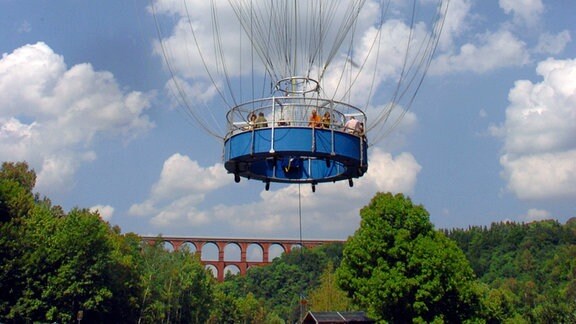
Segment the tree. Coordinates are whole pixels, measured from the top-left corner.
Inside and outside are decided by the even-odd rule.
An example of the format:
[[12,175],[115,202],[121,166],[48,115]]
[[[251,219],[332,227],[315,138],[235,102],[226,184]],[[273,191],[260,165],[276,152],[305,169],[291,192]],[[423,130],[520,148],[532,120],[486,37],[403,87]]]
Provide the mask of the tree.
[[[486,294],[483,303],[486,314],[495,314],[498,321],[511,321],[522,319],[527,322],[574,322],[572,317],[576,316],[576,276],[574,270],[576,266],[576,242],[575,219],[569,219],[564,226],[555,220],[547,220],[525,223],[502,222],[493,224],[488,228],[471,227],[467,230],[453,230],[448,234],[463,250],[467,256],[480,281],[495,290]],[[499,295],[507,297],[501,299],[491,297]]]
[[34,171],[28,169],[28,165],[24,162],[14,163],[8,162],[4,162],[0,171],[0,226],[12,220],[18,220],[28,214],[34,203],[34,198],[32,190],[35,185],[36,176]]
[[335,270],[333,264],[330,262],[320,277],[320,286],[309,294],[310,298],[310,311],[346,311],[351,310],[351,303],[345,292],[339,288],[336,281]]
[[19,268],[22,261],[22,256],[25,250],[21,248],[22,236],[22,223],[26,217],[34,207],[34,198],[32,190],[35,184],[36,175],[33,170],[28,170],[28,166],[25,162],[13,163],[3,162],[0,171],[0,320],[9,312],[11,307],[16,301],[22,290],[22,283],[18,279],[21,274]]
[[428,212],[421,206],[413,205],[410,199],[400,194],[395,195],[379,193],[361,211],[361,226],[345,245],[343,260],[337,271],[338,282],[355,304],[366,309],[370,315],[379,320],[394,322],[432,322],[437,321],[462,322],[476,317],[480,309],[480,297],[473,272],[462,251],[443,234],[435,230],[430,222]]
[[256,299],[252,293],[248,293],[245,297],[240,298],[236,300],[237,309],[241,318],[240,322],[248,324],[249,323],[264,323],[265,319],[266,313],[263,306],[263,303]]
[[141,295],[139,300],[141,312],[137,323],[177,322],[192,323],[203,323],[208,320],[211,306],[213,301],[213,288],[214,280],[210,273],[203,267],[198,257],[187,251],[179,251],[169,252],[162,247],[162,241],[160,237],[154,245],[146,244],[142,246],[142,262],[138,271],[141,276]]
[[9,317],[19,321],[25,319],[68,322],[74,319],[78,311],[83,310],[87,318],[98,321],[108,312],[106,302],[113,296],[107,271],[112,261],[110,257],[111,250],[108,227],[97,215],[85,210],[75,209],[63,218],[57,218],[52,215],[50,205],[38,204],[23,223],[20,247],[24,250],[18,268],[21,287],[17,300],[10,310]]
[[44,206],[36,206],[26,218],[22,219],[17,229],[18,236],[14,238],[12,242],[15,249],[19,253],[14,253],[12,260],[4,260],[2,268],[10,267],[11,271],[5,272],[0,285],[1,291],[10,292],[9,299],[3,299],[6,303],[2,312],[3,318],[14,320],[30,320],[43,319],[47,309],[47,305],[40,295],[46,286],[45,282],[52,271],[50,263],[46,261],[48,240],[50,234],[57,229],[57,220],[51,216],[49,209]]
[[102,320],[102,322],[136,323],[139,315],[139,297],[141,293],[139,266],[142,262],[141,245],[143,244],[141,238],[133,233],[122,234],[119,227],[115,226],[110,229],[110,241],[112,248],[111,257],[112,261],[106,271],[107,275],[113,295],[108,301],[106,306],[109,311],[109,320]]
[[0,171],[0,178],[5,179],[9,179],[17,182],[22,188],[31,193],[35,185],[36,179],[36,175],[34,170],[30,170],[28,164],[25,162],[3,162],[2,167]]

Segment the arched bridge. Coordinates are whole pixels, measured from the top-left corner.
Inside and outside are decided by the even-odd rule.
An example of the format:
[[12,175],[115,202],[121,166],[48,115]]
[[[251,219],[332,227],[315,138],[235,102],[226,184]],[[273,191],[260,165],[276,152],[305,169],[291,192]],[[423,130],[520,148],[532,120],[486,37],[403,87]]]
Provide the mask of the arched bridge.
[[214,271],[214,274],[219,281],[223,281],[226,272],[230,271],[236,273],[245,274],[248,268],[255,266],[266,265],[272,263],[273,259],[282,253],[289,252],[295,247],[312,248],[323,244],[341,242],[346,242],[343,240],[314,240],[280,239],[244,238],[223,238],[164,236],[160,237],[156,236],[140,236],[144,241],[152,243],[160,239],[167,244],[169,248],[176,250],[187,248],[199,255],[203,264]]

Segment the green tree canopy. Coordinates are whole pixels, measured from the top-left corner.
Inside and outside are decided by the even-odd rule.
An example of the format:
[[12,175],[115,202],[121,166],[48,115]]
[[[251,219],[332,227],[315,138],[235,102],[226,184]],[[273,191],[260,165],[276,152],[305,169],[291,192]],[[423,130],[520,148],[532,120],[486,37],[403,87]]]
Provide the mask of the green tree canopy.
[[333,264],[330,262],[320,277],[320,286],[309,293],[310,305],[310,311],[351,311],[351,303],[345,292],[339,288],[336,281],[335,270]]
[[0,319],[2,314],[6,314],[14,303],[20,291],[19,288],[20,284],[14,280],[21,272],[19,268],[22,261],[22,255],[24,251],[20,245],[21,239],[21,228],[24,217],[30,213],[34,206],[34,198],[32,190],[35,184],[36,175],[33,170],[28,170],[27,164],[23,162],[15,163],[3,162],[0,171]]
[[32,190],[35,185],[36,175],[34,171],[28,169],[28,165],[24,162],[13,163],[11,162],[3,162],[0,171],[0,225],[13,221],[17,222],[22,217],[28,213],[33,206],[34,198]]
[[466,255],[479,280],[492,289],[485,296],[485,313],[491,315],[498,322],[522,319],[528,322],[543,323],[573,323],[576,319],[576,244],[575,219],[569,219],[564,226],[555,220],[545,220],[527,223],[504,222],[494,223],[489,227],[471,226],[467,230],[455,229],[444,232],[457,243]]
[[160,323],[165,322],[188,323],[204,323],[208,320],[213,299],[214,279],[201,263],[199,257],[186,250],[181,250],[170,252],[163,248],[161,237],[154,245],[142,244],[142,262],[138,271],[141,276],[141,294],[139,303],[141,308],[141,313],[137,323]]
[[344,289],[357,305],[367,310],[370,315],[380,320],[394,322],[432,322],[436,321],[459,322],[474,318],[479,310],[479,297],[476,291],[474,274],[461,250],[443,234],[435,230],[429,220],[429,215],[423,207],[414,205],[410,199],[401,194],[379,193],[361,211],[361,226],[345,245],[343,260],[337,271],[339,285]]

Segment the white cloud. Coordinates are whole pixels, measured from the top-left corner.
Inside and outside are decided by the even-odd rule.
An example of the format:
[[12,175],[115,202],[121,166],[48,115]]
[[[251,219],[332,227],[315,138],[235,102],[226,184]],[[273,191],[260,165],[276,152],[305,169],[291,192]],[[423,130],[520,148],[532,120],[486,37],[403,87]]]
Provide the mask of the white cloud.
[[30,33],[32,30],[32,28],[29,22],[25,20],[18,26],[17,31],[19,33]]
[[154,186],[152,190],[152,195],[158,200],[163,200],[168,197],[172,198],[175,196],[187,196],[188,193],[200,193],[209,192],[222,186],[222,185],[228,177],[226,172],[221,164],[217,164],[207,168],[203,168],[198,165],[197,161],[190,160],[189,157],[178,154],[174,154],[169,159],[165,161],[159,181]]
[[97,212],[104,221],[110,221],[114,213],[114,209],[112,206],[106,205],[96,205],[90,208],[91,213],[92,212]]
[[479,36],[478,44],[467,43],[461,46],[459,53],[454,54],[450,53],[445,53],[438,56],[433,63],[430,69],[430,73],[437,74],[442,74],[450,72],[471,71],[477,73],[483,73],[505,67],[526,65],[529,61],[529,56],[525,42],[519,39],[509,31],[505,30],[500,30],[493,33],[489,33]]
[[[370,165],[367,177],[373,180],[366,184],[368,192],[374,192],[378,191],[411,194],[416,184],[417,176],[421,169],[421,167],[410,153],[401,153],[395,159],[391,154],[375,149],[370,157]],[[361,179],[363,182],[369,180]],[[360,182],[360,187],[364,183]]]
[[472,4],[470,0],[451,0],[447,3],[448,9],[442,30],[442,32],[439,43],[440,49],[447,50],[453,46],[455,38],[461,35],[469,29],[470,12],[471,10]]
[[[316,230],[305,235],[321,238],[343,238],[351,233],[359,224],[359,206],[365,205],[376,192],[401,192],[409,194],[413,192],[418,174],[421,168],[412,155],[408,153],[403,153],[395,157],[375,147],[369,154],[369,170],[363,177],[354,181],[354,186],[350,188],[347,181],[318,184],[314,194],[308,185],[289,185],[273,184],[268,192],[262,189],[257,200],[252,203],[227,205],[225,196],[219,205],[203,210],[201,205],[206,195],[222,186],[232,184],[232,178],[220,163],[208,168],[198,167],[197,163],[182,155],[176,154],[167,160],[161,173],[161,178],[151,191],[151,195],[144,203],[132,205],[130,214],[146,217],[159,232],[170,234],[188,233],[191,227],[198,233],[205,233],[211,229],[217,228],[219,232],[232,232],[239,236],[249,235],[294,237],[298,230],[299,223],[297,206],[299,205],[298,194],[300,188],[303,219],[304,227]],[[244,190],[242,185],[253,185],[254,182],[243,180],[242,184],[235,184],[231,190]]]
[[178,154],[174,154],[165,161],[158,181],[153,185],[149,196],[144,202],[132,205],[129,210],[130,215],[145,217],[151,217],[151,224],[158,226],[166,226],[184,221],[187,225],[202,224],[207,222],[206,216],[196,208],[205,199],[205,195],[232,182],[232,177],[228,175],[223,165],[219,163],[206,168],[201,167],[198,163],[185,156]]
[[36,187],[42,192],[50,191],[48,188],[66,188],[71,185],[76,171],[82,162],[89,162],[95,160],[95,153],[88,151],[84,153],[70,151],[65,153],[61,152],[57,154],[52,154],[42,157],[42,164],[39,172],[37,176]]
[[198,195],[189,195],[172,201],[168,204],[153,217],[151,218],[150,223],[155,226],[161,227],[170,227],[171,225],[178,224],[189,226],[198,226],[208,224],[209,220],[204,212],[198,210],[196,206],[202,201]]
[[151,200],[149,199],[141,203],[136,203],[130,206],[128,213],[130,215],[135,216],[144,217],[157,213],[157,209],[154,204],[155,203]]
[[560,53],[564,50],[566,46],[571,40],[571,36],[569,30],[565,30],[555,35],[547,33],[543,33],[539,36],[539,40],[536,46],[535,51],[538,53],[551,54],[555,55]]
[[529,209],[526,215],[522,216],[523,220],[527,222],[531,222],[544,220],[551,219],[550,213],[549,212],[545,210],[535,209]]
[[65,65],[63,57],[53,52],[47,44],[39,42],[35,44],[22,46],[11,53],[4,53],[0,61],[0,153],[0,159],[6,161],[25,160],[38,171],[38,179],[36,189],[45,194],[69,190],[73,184],[73,177],[81,164],[96,159],[96,153],[90,149],[95,137],[118,137],[129,139],[150,129],[153,125],[143,113],[150,105],[149,96],[139,92],[123,92],[110,72],[94,71],[90,64],[79,64],[69,68]]
[[540,21],[540,17],[544,10],[544,6],[541,0],[499,0],[499,4],[506,14],[513,14],[513,21],[517,24],[521,24],[529,26],[536,24]]
[[[472,2],[465,0],[456,1],[450,1],[448,13],[444,26],[438,54],[430,69],[430,74],[443,74],[455,72],[471,71],[477,73],[485,73],[503,68],[523,66],[531,62],[530,54],[540,54],[553,55],[561,53],[571,40],[570,33],[567,29],[556,34],[552,34],[542,29],[540,21],[545,9],[541,0],[499,0],[499,5],[503,12],[511,17],[498,23],[495,17],[481,16],[472,11]],[[490,21],[495,27],[477,31],[474,27],[486,21]],[[452,47],[457,44],[456,39],[467,35],[467,39],[457,49]],[[533,40],[538,36],[538,43],[533,45]]]
[[518,154],[561,151],[576,147],[576,112],[574,108],[576,104],[576,60],[559,60],[549,59],[539,63],[536,72],[543,78],[542,82],[535,84],[527,80],[516,81],[514,88],[510,90],[509,95],[510,104],[506,111],[506,118],[505,127],[507,131],[505,146],[506,152]]
[[552,153],[542,153],[525,155],[521,155],[514,158],[507,154],[501,157],[500,162],[504,169],[502,174],[508,183],[508,188],[520,199],[572,199],[576,197],[576,149],[571,151]]
[[509,94],[510,104],[506,111],[506,120],[503,126],[493,132],[504,135],[504,153],[500,160],[503,169],[503,176],[508,182],[508,188],[521,199],[576,198],[576,60],[559,60],[549,59],[539,63],[536,72],[544,79],[536,84],[526,80],[517,81]]
[[[214,3],[217,11],[216,17],[220,33],[218,39],[214,38],[213,21],[214,16],[211,10],[212,1],[196,0],[188,1],[156,0],[149,7],[149,11],[160,16],[163,21],[171,21],[172,26],[162,26],[161,30],[169,27],[169,34],[162,35],[162,41],[154,43],[154,52],[159,56],[169,60],[171,69],[178,75],[186,79],[193,78],[207,78],[205,66],[220,67],[224,62],[227,66],[227,72],[233,75],[237,74],[241,49],[237,40],[240,35],[241,27],[231,6],[227,3]],[[221,53],[224,61],[220,61],[218,55],[214,55],[215,40],[226,46]],[[214,68],[212,77],[220,77]],[[250,72],[247,68],[245,73]]]

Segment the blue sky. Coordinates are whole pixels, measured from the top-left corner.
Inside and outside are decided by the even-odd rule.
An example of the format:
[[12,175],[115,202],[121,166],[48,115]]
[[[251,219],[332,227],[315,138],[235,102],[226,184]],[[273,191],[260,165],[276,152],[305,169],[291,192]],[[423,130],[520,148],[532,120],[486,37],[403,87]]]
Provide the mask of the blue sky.
[[[38,174],[36,190],[67,210],[74,207],[97,208],[104,219],[130,233],[174,235],[233,237],[273,237],[294,238],[299,236],[298,185],[274,185],[266,192],[261,182],[246,181],[236,184],[222,166],[222,142],[191,123],[166,89],[171,79],[157,46],[158,37],[149,1],[56,1],[0,0],[0,160],[5,161],[27,161]],[[520,222],[552,218],[563,222],[576,215],[576,48],[574,44],[576,5],[571,1],[508,0],[492,1],[451,0],[441,41],[425,80],[409,112],[391,135],[369,148],[369,172],[350,188],[347,183],[321,184],[313,194],[309,186],[301,185],[303,238],[343,239],[354,232],[360,222],[359,211],[377,191],[403,192],[427,209],[436,228],[465,227],[509,220]],[[215,124],[224,125],[225,116],[213,109],[212,94],[192,79],[189,84],[199,113],[216,117]],[[170,23],[180,17],[159,12],[164,37],[177,37]],[[205,23],[207,1],[188,1],[199,24]],[[180,73],[199,73],[200,62],[191,58]],[[153,2],[160,11],[182,0]],[[179,41],[171,49],[175,53],[187,44]]]

